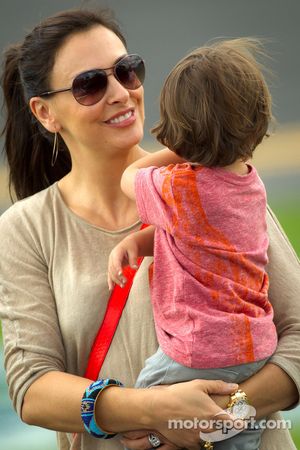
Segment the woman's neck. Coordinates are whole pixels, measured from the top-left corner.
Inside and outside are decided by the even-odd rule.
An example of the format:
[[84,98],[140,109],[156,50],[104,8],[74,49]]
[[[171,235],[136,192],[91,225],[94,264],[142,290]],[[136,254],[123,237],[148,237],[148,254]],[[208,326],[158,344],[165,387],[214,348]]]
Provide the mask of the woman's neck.
[[74,161],[71,172],[58,182],[58,186],[62,196],[68,207],[76,214],[88,222],[101,227],[112,230],[120,229],[131,225],[138,220],[135,202],[129,199],[122,191],[120,187],[120,180],[123,172],[128,165],[146,154],[146,152],[139,147],[134,149],[124,157],[117,156],[113,158],[99,159],[95,161],[95,157],[92,161]]

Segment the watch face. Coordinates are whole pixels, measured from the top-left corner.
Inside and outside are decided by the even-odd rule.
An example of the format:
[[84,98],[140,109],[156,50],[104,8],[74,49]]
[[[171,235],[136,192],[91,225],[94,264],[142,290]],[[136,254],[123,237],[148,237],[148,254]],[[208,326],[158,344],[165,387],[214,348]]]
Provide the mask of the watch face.
[[239,419],[243,419],[246,418],[249,412],[249,406],[247,402],[245,400],[241,399],[234,404],[231,411],[234,416]]

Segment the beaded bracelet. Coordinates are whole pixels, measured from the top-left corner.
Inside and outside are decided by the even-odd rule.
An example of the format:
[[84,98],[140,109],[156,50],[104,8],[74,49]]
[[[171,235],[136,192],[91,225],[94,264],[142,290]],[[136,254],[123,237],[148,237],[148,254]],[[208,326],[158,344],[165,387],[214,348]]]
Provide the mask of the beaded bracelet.
[[95,403],[99,394],[106,388],[110,386],[118,386],[123,387],[123,385],[120,381],[113,379],[100,379],[97,381],[92,383],[85,391],[82,398],[81,405],[81,417],[83,421],[86,431],[90,434],[97,438],[108,439],[113,438],[116,434],[114,433],[107,433],[101,430],[97,424],[94,417],[94,413]]

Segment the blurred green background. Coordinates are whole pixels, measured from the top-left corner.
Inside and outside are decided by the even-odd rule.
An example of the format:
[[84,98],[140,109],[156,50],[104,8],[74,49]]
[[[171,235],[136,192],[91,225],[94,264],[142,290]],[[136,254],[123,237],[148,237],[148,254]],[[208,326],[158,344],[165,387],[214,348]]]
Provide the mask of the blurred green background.
[[[269,202],[299,256],[300,252],[300,99],[299,81],[300,77],[300,61],[299,57],[300,35],[299,19],[300,15],[300,0],[212,0],[109,0],[103,1],[49,0],[1,0],[0,31],[0,46],[3,50],[8,44],[20,40],[28,30],[42,18],[61,10],[79,6],[107,6],[114,9],[127,38],[129,51],[142,54],[146,62],[147,73],[145,84],[146,121],[144,146],[151,151],[159,148],[151,136],[149,131],[158,117],[158,96],[164,78],[175,63],[187,52],[213,38],[218,37],[258,36],[267,39],[267,50],[272,54],[271,68],[276,75],[271,84],[271,90],[274,101],[274,112],[279,124],[275,134],[261,145],[255,154],[254,162],[266,186]],[[12,408],[8,396],[3,365],[3,355],[0,350],[0,450],[56,450],[55,433],[22,424]],[[8,197],[6,170],[0,159],[0,214],[11,204]],[[300,407],[285,413],[285,418],[292,420],[292,428],[291,432],[298,449],[300,450]]]

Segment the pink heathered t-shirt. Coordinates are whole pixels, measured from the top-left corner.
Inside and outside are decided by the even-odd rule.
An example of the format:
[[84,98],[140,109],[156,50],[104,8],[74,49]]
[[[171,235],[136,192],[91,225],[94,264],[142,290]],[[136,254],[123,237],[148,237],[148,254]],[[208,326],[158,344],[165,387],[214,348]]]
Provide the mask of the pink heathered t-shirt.
[[268,240],[266,225],[266,195],[264,186],[254,167],[249,166],[249,173],[243,177],[219,168],[208,168],[184,163],[161,168],[150,167],[138,171],[135,182],[135,187],[138,210],[142,221],[156,226],[154,245],[154,264],[150,273],[151,294],[157,335],[160,346],[168,356],[185,366],[196,368],[214,368],[242,364],[260,360],[269,356],[276,350],[277,336],[273,320],[273,310],[268,298],[268,278],[266,272]]

